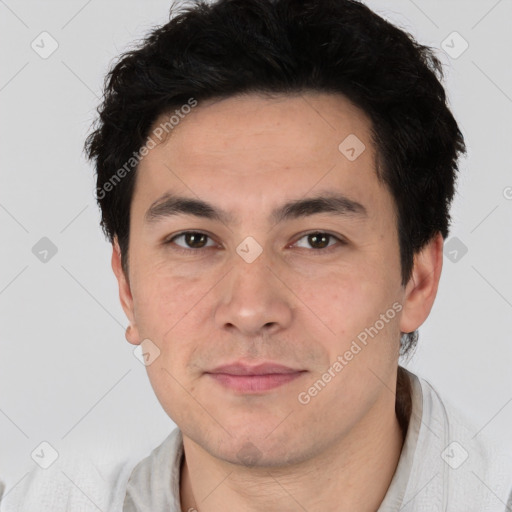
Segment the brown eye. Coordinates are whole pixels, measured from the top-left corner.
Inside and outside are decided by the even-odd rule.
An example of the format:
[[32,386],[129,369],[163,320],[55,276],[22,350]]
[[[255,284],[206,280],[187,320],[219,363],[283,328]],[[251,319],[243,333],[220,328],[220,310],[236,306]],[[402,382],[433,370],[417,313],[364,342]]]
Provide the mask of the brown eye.
[[[175,244],[180,248],[186,250],[198,250],[212,246],[210,245],[206,245],[207,241],[210,237],[206,234],[201,232],[190,231],[186,231],[179,234],[173,237],[164,243],[169,244]],[[176,241],[183,238],[184,245],[176,242]]]
[[184,239],[187,245],[194,248],[202,248],[206,243],[206,239],[208,238],[205,234],[201,233],[198,233],[191,232],[184,234]]
[[310,243],[313,247],[322,249],[326,247],[330,244],[328,243],[331,236],[327,234],[318,233],[314,233],[316,234],[312,234],[308,235],[308,243]]
[[306,239],[306,245],[298,246],[302,248],[313,249],[319,250],[332,247],[336,243],[330,243],[332,239],[333,242],[338,241],[342,246],[344,243],[344,241],[337,237],[329,233],[323,232],[315,232],[304,235],[294,244],[297,245],[300,240]]

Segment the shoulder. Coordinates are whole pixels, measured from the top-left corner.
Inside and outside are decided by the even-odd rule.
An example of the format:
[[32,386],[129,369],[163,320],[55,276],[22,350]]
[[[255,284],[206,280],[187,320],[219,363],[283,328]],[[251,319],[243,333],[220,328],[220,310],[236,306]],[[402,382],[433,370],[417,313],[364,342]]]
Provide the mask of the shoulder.
[[[27,511],[50,512],[65,511],[96,512],[100,510],[107,512],[120,512],[132,509],[124,507],[126,500],[154,499],[155,503],[164,498],[173,504],[179,494],[179,480],[176,481],[177,488],[171,488],[168,483],[177,473],[182,450],[182,441],[181,432],[176,428],[169,436],[146,457],[142,460],[134,455],[127,459],[117,460],[76,451],[63,454],[47,469],[33,468],[17,481],[6,481],[3,499],[0,493],[0,512],[10,512]],[[155,510],[166,509],[158,506],[145,508],[149,502],[145,503],[139,510]]]
[[179,510],[179,489],[180,467],[183,454],[182,432],[176,427],[160,445],[154,448],[152,452],[135,466],[129,477],[127,485],[123,511],[130,512],[156,510]]
[[181,455],[183,451],[182,442],[182,435],[180,430],[176,427],[164,440],[161,444],[154,448],[149,455],[136,464],[129,480],[132,481],[137,477],[147,475],[154,471],[161,471],[163,467],[170,470],[172,467],[172,462],[175,462]]
[[12,512],[34,510],[41,512],[72,511],[93,512],[100,510],[111,512],[121,512],[127,482],[134,465],[133,461],[112,462],[107,464],[99,464],[84,456],[80,457],[76,454],[68,459],[57,460],[50,468],[44,469],[37,467],[29,471],[20,480],[13,482],[7,481],[4,496],[0,503],[0,512]]
[[441,395],[429,381],[409,372],[422,407],[418,439],[410,481],[412,485],[410,492],[418,492],[420,484],[425,487],[418,495],[431,496],[437,503],[439,510],[446,510],[450,512],[505,512],[507,500],[512,488],[512,456],[504,450],[502,446],[480,429],[457,407]]

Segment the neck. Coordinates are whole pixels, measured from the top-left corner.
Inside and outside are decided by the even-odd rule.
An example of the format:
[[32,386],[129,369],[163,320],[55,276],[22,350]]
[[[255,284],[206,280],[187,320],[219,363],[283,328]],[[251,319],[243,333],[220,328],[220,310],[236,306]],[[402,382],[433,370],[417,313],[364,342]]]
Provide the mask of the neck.
[[394,395],[387,389],[369,412],[351,431],[326,451],[302,463],[268,468],[233,465],[210,455],[189,438],[183,435],[184,455],[181,468],[180,487],[181,510],[186,511],[216,512],[222,510],[243,510],[248,512],[265,510],[323,512],[347,511],[376,512],[384,498],[396,469],[404,440],[410,412],[410,389],[406,374],[399,368],[396,404]]

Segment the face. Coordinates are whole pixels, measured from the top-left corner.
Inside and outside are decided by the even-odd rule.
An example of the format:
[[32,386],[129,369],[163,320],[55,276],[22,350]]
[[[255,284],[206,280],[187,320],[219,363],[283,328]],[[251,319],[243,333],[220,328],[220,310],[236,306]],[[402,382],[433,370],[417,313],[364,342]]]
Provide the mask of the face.
[[[119,251],[114,249],[113,264],[119,279],[122,303],[131,325],[127,339],[135,344],[145,341],[155,359],[147,367],[148,376],[162,407],[187,437],[215,457],[238,464],[242,460],[255,465],[274,465],[301,461],[320,453],[355,428],[382,402],[393,403],[400,332],[409,332],[422,322],[405,307],[410,290],[402,288],[396,213],[391,193],[377,179],[369,119],[342,96],[310,93],[299,96],[241,96],[199,105],[176,126],[168,138],[149,152],[139,165],[131,210],[128,284],[119,267]],[[287,374],[254,377],[213,373],[219,366],[240,363],[249,369],[264,362],[288,367]],[[178,196],[208,205],[174,201]]]

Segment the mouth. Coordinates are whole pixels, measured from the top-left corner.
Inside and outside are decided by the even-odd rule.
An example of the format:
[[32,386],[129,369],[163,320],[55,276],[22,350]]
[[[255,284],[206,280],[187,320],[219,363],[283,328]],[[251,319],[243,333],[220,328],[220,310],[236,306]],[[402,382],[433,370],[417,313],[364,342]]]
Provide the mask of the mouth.
[[206,373],[212,379],[224,387],[236,392],[243,393],[259,393],[279,387],[296,379],[308,371],[295,369],[275,363],[265,363],[254,366],[241,363],[236,363],[219,367]]

